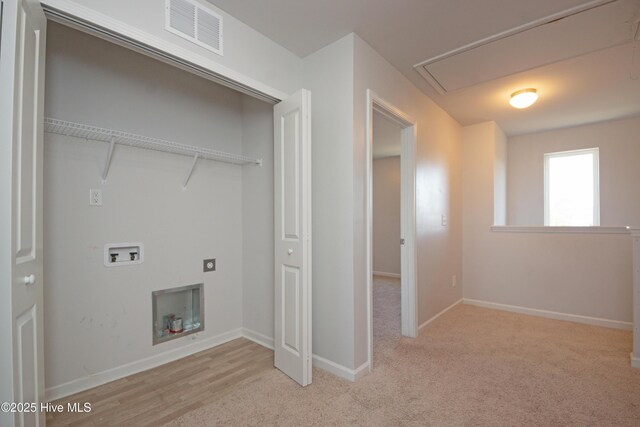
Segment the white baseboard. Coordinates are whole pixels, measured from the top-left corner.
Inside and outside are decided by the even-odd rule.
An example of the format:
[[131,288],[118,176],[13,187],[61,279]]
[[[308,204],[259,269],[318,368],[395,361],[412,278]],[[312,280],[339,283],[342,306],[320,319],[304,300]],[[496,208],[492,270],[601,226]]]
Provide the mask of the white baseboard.
[[463,301],[463,299],[459,299],[459,300],[455,302],[446,308],[444,309],[434,316],[420,325],[418,328],[418,336],[422,332],[425,327],[450,310]]
[[196,341],[190,344],[123,365],[64,383],[53,387],[47,388],[45,392],[46,400],[51,401],[72,395],[121,378],[153,368],[230,341],[239,338],[243,336],[242,329],[239,328],[234,330],[220,334],[216,336]]
[[350,369],[327,359],[321,357],[317,355],[313,355],[313,366],[329,372],[337,376],[353,382],[365,375],[368,371],[368,362],[366,362],[357,368],[355,369]]
[[273,342],[273,338],[269,337],[265,335],[252,330],[246,328],[242,328],[242,336],[247,339],[272,350],[274,349]]
[[630,355],[631,362],[631,366],[634,368],[640,368],[640,357],[635,357],[632,352]]
[[372,271],[372,274],[375,276],[387,277],[392,278],[401,278],[401,274],[396,273],[392,273],[376,271]]
[[[368,373],[368,362],[355,369],[350,369],[329,360],[313,354],[313,366],[327,371],[335,375],[350,381],[355,381]],[[242,336],[247,339],[272,350],[274,349],[273,344],[273,338],[249,329],[243,327],[242,332]]]
[[366,362],[359,367],[354,370],[354,380],[352,381],[356,381],[363,377],[370,372],[369,369],[369,364],[370,363]]
[[539,309],[504,304],[465,298],[463,300],[464,304],[472,305],[481,307],[506,311],[553,319],[573,322],[624,330],[632,330],[633,323],[629,322],[578,315],[566,313],[556,312]]

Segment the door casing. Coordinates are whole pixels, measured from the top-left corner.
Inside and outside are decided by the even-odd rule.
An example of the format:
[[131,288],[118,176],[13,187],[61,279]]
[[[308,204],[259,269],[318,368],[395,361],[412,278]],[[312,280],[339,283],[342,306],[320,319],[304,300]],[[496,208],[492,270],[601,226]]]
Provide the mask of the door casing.
[[366,139],[365,143],[366,161],[366,192],[365,196],[366,216],[365,221],[366,233],[366,272],[368,333],[368,361],[369,371],[373,370],[373,306],[372,283],[373,268],[372,261],[373,221],[373,115],[374,111],[380,113],[401,127],[401,237],[405,241],[401,247],[401,323],[402,335],[415,338],[418,332],[417,293],[416,282],[417,272],[416,268],[417,262],[415,204],[416,197],[415,182],[415,168],[417,129],[416,121],[410,116],[369,89],[367,88],[366,105]]

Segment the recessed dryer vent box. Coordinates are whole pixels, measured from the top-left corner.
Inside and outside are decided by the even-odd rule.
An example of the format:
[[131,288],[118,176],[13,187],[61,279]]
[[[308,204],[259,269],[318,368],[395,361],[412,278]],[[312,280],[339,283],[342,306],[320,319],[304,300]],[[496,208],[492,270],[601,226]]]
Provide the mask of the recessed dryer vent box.
[[142,243],[137,242],[135,243],[109,243],[104,246],[104,265],[107,267],[121,266],[139,264],[143,262],[144,256],[144,247]]

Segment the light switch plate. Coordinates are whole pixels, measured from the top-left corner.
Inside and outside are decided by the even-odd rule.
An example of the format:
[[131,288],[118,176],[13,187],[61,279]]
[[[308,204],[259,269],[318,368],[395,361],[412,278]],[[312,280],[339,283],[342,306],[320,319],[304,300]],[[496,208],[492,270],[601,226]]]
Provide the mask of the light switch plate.
[[203,260],[203,272],[208,272],[217,270],[216,269],[216,260],[215,258],[213,259],[207,259]]

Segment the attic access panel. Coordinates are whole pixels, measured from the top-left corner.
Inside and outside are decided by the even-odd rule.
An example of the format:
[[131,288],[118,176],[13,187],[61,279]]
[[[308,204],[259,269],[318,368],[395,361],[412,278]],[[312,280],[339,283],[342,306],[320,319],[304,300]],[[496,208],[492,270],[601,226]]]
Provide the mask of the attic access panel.
[[543,66],[628,42],[632,39],[632,18],[638,11],[638,3],[634,0],[620,0],[616,1],[599,2],[594,6],[592,2],[578,9],[571,9],[484,39],[435,57],[414,66],[419,73],[441,94],[472,86],[481,83]]

